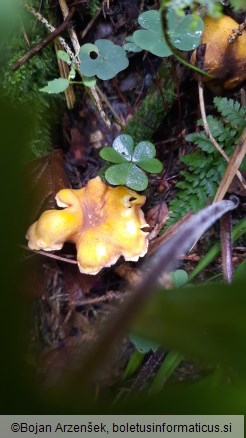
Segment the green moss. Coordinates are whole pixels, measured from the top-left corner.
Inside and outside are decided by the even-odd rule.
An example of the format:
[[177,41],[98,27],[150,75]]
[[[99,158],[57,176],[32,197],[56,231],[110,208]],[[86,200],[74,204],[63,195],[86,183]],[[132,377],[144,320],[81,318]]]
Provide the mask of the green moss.
[[57,111],[58,102],[61,101],[61,97],[45,95],[39,91],[48,81],[58,75],[56,56],[52,45],[45,48],[37,55],[27,62],[14,73],[12,69],[13,64],[34,46],[41,41],[47,36],[47,31],[40,22],[36,22],[36,19],[30,15],[24,24],[26,33],[30,42],[30,48],[24,37],[21,26],[16,31],[5,43],[1,50],[2,60],[0,70],[2,88],[12,102],[17,102],[24,103],[30,107],[35,115],[33,130],[33,137],[31,142],[23,152],[23,156],[27,159],[43,156],[50,150],[52,145],[51,134],[51,124]]
[[141,104],[131,120],[129,122],[124,130],[124,133],[131,135],[136,143],[143,140],[151,140],[154,133],[159,127],[170,109],[176,98],[175,89],[175,84],[172,76],[171,65],[165,62],[158,71],[158,85],[154,84]]
[[90,16],[94,16],[98,9],[99,9],[100,5],[101,2],[98,0],[89,0],[87,4],[86,5],[86,9],[88,13]]

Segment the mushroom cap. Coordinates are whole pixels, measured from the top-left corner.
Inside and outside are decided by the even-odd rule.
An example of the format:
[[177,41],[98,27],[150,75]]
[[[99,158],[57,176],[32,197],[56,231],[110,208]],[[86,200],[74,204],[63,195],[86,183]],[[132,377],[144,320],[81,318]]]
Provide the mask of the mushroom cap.
[[79,194],[80,190],[75,191],[68,189],[62,189],[57,193],[56,198],[57,205],[60,207],[67,207],[63,210],[46,210],[35,223],[31,225],[27,231],[26,237],[28,240],[28,247],[36,251],[42,249],[46,251],[57,250],[61,249],[65,241],[72,241],[76,242],[79,233],[83,222],[83,212],[80,207],[79,198]]
[[[88,183],[86,189],[89,193],[86,197],[86,208],[89,218],[89,224],[84,224],[80,237],[77,243],[77,257],[80,271],[84,273],[91,273],[95,274],[100,271],[103,267],[108,267],[115,263],[121,255],[127,260],[136,261],[147,253],[148,244],[147,233],[141,230],[147,226],[141,207],[144,203],[146,198],[127,188],[122,186],[116,187],[107,187],[98,177]],[[106,190],[103,197],[94,199],[95,193],[95,187],[102,184],[106,186]]]
[[43,213],[35,223],[29,227],[27,232],[28,246],[32,249],[56,250],[61,249],[65,241],[70,241],[76,243],[78,265],[81,272],[88,274],[97,274],[102,268],[112,266],[122,255],[127,260],[136,261],[147,253],[148,245],[148,234],[141,229],[147,225],[141,208],[145,201],[145,197],[123,186],[111,187],[105,184],[99,176],[88,182],[87,186],[79,190],[65,189],[58,192],[56,199],[58,206],[65,208],[61,210],[49,210]]
[[[225,89],[230,89],[239,86],[246,78],[246,31],[244,30],[241,36],[238,36],[233,43],[229,43],[229,37],[233,35],[233,30],[238,29],[238,23],[226,14],[217,20],[210,17],[205,17],[204,22],[204,29],[200,44],[206,44],[206,50],[204,60],[204,69],[214,77],[203,76],[202,78],[203,82],[214,82],[221,83]],[[195,65],[196,63],[196,49],[191,56],[191,63]]]

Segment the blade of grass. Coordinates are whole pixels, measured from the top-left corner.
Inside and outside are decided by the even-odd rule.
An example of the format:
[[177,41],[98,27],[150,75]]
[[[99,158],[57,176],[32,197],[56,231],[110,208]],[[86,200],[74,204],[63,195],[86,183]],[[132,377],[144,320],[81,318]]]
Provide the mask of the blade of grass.
[[165,383],[168,379],[173,373],[183,359],[183,355],[178,352],[174,351],[170,351],[167,355],[162,364],[154,379],[152,384],[150,388],[150,393],[155,393],[160,391],[163,387]]
[[142,362],[145,356],[145,354],[140,352],[136,350],[132,355],[130,358],[126,368],[123,373],[122,376],[121,381],[125,380],[134,374],[134,373],[138,368]]

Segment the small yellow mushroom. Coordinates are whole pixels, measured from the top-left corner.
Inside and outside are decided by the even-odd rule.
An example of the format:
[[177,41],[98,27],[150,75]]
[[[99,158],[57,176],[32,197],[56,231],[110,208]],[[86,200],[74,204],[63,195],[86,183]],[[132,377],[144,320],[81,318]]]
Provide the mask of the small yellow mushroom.
[[[234,41],[230,43],[229,39],[238,27],[238,23],[228,16],[225,15],[217,20],[210,17],[205,17],[204,22],[204,30],[201,41],[201,44],[206,44],[206,48],[204,62],[204,69],[214,77],[204,76],[202,78],[203,82],[211,82],[211,85],[219,85],[226,89],[232,89],[238,86],[244,81],[246,80],[246,32],[244,29],[241,35],[237,36]],[[192,55],[191,60],[192,64],[196,65],[196,49]]]
[[30,226],[27,232],[28,245],[32,249],[54,250],[61,249],[65,241],[70,241],[76,244],[78,265],[81,272],[88,274],[97,274],[102,268],[110,266],[116,262],[122,254],[127,261],[135,261],[146,254],[148,246],[148,234],[141,229],[147,226],[141,207],[145,201],[145,197],[123,186],[115,187],[110,187],[103,182],[99,176],[88,182],[87,186],[78,190],[64,189],[57,193],[56,199],[58,206],[65,207],[64,210],[48,210],[41,215],[37,222]]

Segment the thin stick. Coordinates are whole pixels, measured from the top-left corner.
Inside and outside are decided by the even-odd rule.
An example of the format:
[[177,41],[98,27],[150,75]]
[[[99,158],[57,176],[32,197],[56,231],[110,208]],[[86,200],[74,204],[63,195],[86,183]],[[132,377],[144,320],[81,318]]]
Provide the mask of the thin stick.
[[220,235],[222,255],[222,262],[223,276],[225,281],[229,284],[231,284],[233,280],[233,273],[232,252],[232,248],[231,225],[231,214],[232,213],[228,212],[220,219]]
[[84,299],[75,303],[75,304],[80,305],[87,305],[96,304],[100,302],[111,301],[117,300],[120,301],[124,301],[129,295],[129,293],[127,292],[122,292],[108,291],[105,295],[97,297],[92,298]]
[[[66,99],[68,109],[72,109],[74,107],[75,101],[75,95],[73,87],[74,86],[70,83],[69,87],[64,91]],[[69,69],[68,65],[64,62],[57,56],[57,60],[60,74],[62,78],[64,78],[68,79],[69,73]],[[61,47],[58,41],[54,41],[55,50],[57,55],[59,49],[60,51]]]
[[[43,23],[46,28],[49,32],[53,32],[57,29],[49,23],[46,18],[42,16],[42,15],[29,5],[26,3],[24,3],[24,7],[38,19],[39,21]],[[64,39],[60,36],[58,36],[59,41],[62,46],[64,49],[69,55],[72,61],[78,66],[80,65],[79,61],[76,57],[73,52]]]
[[[98,110],[101,116],[105,123],[108,127],[111,127],[111,123],[103,109],[102,105],[95,86],[92,86],[89,91],[93,97],[96,104]],[[69,33],[74,50],[76,54],[80,51],[80,46],[76,33],[73,28],[69,30]],[[67,5],[66,0],[59,0],[59,3],[65,20],[68,15],[70,13]]]
[[[71,27],[68,31],[70,37],[75,53],[78,53],[80,49],[80,45],[75,31],[73,27]],[[64,18],[64,22],[65,22],[70,13],[67,5],[66,0],[59,0],[60,7]]]
[[74,260],[59,256],[39,250],[33,250],[28,247],[24,245],[21,245],[19,246],[25,250],[41,255],[47,257],[68,263],[73,264],[78,264],[76,260]]
[[81,39],[83,39],[90,29],[99,15],[100,15],[102,8],[100,7],[96,12],[95,14],[85,28],[81,34]]
[[[221,181],[214,199],[213,203],[217,202],[223,199],[235,175],[237,170],[242,162],[243,159],[246,153],[246,129],[245,129],[239,141],[239,142],[234,151],[231,158],[226,170]],[[246,186],[244,182],[243,184],[244,190],[246,190]]]
[[73,25],[71,19],[75,11],[75,8],[72,8],[66,20],[58,27],[53,29],[53,30],[44,40],[39,43],[23,56],[12,66],[12,71],[16,71],[28,61],[38,53],[51,42],[57,38],[60,34],[62,32]]
[[159,347],[158,350],[152,353],[145,364],[142,367],[140,371],[134,381],[130,389],[131,392],[139,391],[143,390],[145,386],[147,381],[151,378],[157,367],[159,367],[161,363],[163,360],[165,354],[163,350]]
[[[201,114],[204,126],[204,129],[207,136],[213,145],[228,163],[230,162],[230,158],[228,157],[220,146],[212,135],[211,131],[210,131],[207,119],[204,100],[203,85],[200,79],[199,78],[198,85],[199,101]],[[246,188],[245,183],[244,185],[244,180],[241,173],[237,169],[236,175],[238,178],[243,187]]]
[[95,88],[98,93],[104,102],[105,102],[112,113],[117,123],[121,126],[122,126],[122,122],[120,118],[116,112],[113,108],[106,96],[96,84]]
[[[91,87],[88,91],[90,95],[92,95],[93,98],[95,102],[97,108],[106,126],[111,127],[111,123],[104,110],[103,109],[100,99],[95,88],[96,87]],[[49,32],[54,32],[55,28],[38,12],[33,8],[31,7],[26,3],[24,3],[24,5],[28,11],[32,13],[37,19],[43,23]],[[66,42],[62,37],[58,36],[59,41],[60,43],[64,49],[69,55],[72,61],[78,68],[80,65],[80,61],[70,48]],[[75,51],[77,54],[77,43],[75,46]],[[75,44],[73,40],[72,39],[72,43]]]

